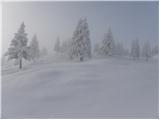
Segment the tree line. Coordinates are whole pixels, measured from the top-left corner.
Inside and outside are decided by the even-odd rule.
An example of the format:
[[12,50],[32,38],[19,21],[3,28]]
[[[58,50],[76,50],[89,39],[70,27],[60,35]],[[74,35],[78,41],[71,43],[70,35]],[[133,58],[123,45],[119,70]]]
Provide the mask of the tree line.
[[125,48],[123,44],[114,40],[114,37],[111,28],[109,28],[107,33],[104,34],[104,39],[100,42],[95,44],[92,53],[91,47],[90,34],[88,26],[87,20],[85,17],[84,19],[80,19],[71,39],[64,41],[61,44],[59,37],[58,37],[54,47],[54,51],[58,53],[60,52],[62,53],[69,54],[67,55],[71,58],[69,59],[77,58],[81,61],[84,61],[82,60],[90,58],[94,55],[95,56],[103,57],[110,56],[127,56],[133,59],[133,60],[137,60],[141,58],[143,58],[147,61],[153,56],[157,54],[158,54],[158,45],[152,48],[150,42],[148,41],[145,42],[144,45],[140,45],[138,38],[137,37],[134,41],[133,39],[129,50]]
[[[148,40],[143,46],[141,51],[138,39],[133,40],[131,44],[130,50],[129,50],[125,48],[124,47],[122,43],[115,42],[111,28],[109,28],[107,33],[105,35],[104,33],[104,38],[100,43],[96,43],[94,47],[92,53],[92,49],[90,37],[90,33],[88,23],[86,18],[80,18],[71,39],[64,41],[61,44],[59,36],[57,39],[54,45],[54,51],[57,53],[65,53],[71,60],[76,59],[80,61],[84,61],[85,60],[90,59],[94,56],[93,55],[102,57],[109,56],[128,56],[134,59],[134,60],[138,60],[141,57],[145,58],[147,62],[153,55],[158,54],[158,46],[156,46],[152,48]],[[28,41],[27,34],[25,31],[25,26],[24,22],[23,22],[12,40],[7,52],[5,55],[8,56],[8,60],[15,59],[18,61],[20,70],[22,67],[22,63],[23,59],[26,60],[33,61],[37,59],[41,56],[47,55],[47,51],[44,47],[41,51],[39,45],[38,38],[37,40],[37,35],[35,34],[30,42],[28,46]]]

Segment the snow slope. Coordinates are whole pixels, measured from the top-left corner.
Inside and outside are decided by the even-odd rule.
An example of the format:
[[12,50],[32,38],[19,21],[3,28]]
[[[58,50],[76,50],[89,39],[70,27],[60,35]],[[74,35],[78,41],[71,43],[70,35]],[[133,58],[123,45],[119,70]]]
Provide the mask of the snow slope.
[[64,63],[39,63],[26,66],[23,70],[15,70],[7,69],[2,71],[2,118],[158,118],[158,61],[152,61],[148,62],[140,61],[135,61],[120,59],[109,58],[107,59],[99,59],[87,61],[81,63],[77,62],[71,63],[72,62]]

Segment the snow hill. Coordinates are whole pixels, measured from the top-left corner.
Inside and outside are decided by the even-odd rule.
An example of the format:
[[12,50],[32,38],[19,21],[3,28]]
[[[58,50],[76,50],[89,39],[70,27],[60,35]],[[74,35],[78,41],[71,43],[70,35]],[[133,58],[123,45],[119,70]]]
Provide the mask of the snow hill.
[[158,118],[158,61],[155,60],[147,62],[143,61],[135,61],[124,59],[108,58],[106,59],[98,59],[82,62],[69,62],[63,63],[49,62],[45,62],[42,60],[33,64],[27,65],[21,71],[16,68],[2,68],[2,118]]

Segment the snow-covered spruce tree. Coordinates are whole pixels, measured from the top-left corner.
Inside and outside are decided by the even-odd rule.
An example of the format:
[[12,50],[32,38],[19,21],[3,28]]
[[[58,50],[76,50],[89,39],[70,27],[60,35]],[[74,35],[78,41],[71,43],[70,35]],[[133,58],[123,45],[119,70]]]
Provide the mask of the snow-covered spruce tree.
[[19,67],[21,70],[22,66],[22,61],[23,59],[28,60],[28,55],[29,57],[27,50],[28,52],[27,41],[28,43],[27,33],[25,33],[25,26],[24,22],[23,22],[20,27],[17,33],[15,33],[15,35],[11,42],[10,47],[8,50],[7,54],[8,56],[8,60],[13,59],[15,59],[19,61]]
[[150,60],[148,59],[152,57],[152,53],[151,46],[148,40],[144,45],[142,51],[142,55],[146,60],[146,61]]
[[86,17],[83,21],[84,26],[83,24],[84,30],[83,28],[84,34],[83,35],[85,43],[86,52],[85,53],[85,57],[91,58],[92,54],[91,56],[91,47],[90,34],[88,24]]
[[133,40],[131,46],[131,53],[130,54],[131,56],[134,60],[139,59],[140,55],[140,51],[139,40],[137,39],[135,40]]
[[37,37],[37,35],[35,34],[32,39],[29,46],[30,50],[30,56],[32,60],[34,60],[40,57],[40,53],[39,44]]
[[91,58],[91,44],[89,34],[89,30],[88,25],[86,17],[85,19],[80,19],[77,26],[75,32],[74,30],[72,41],[73,39],[71,46],[72,46],[71,53],[72,51],[71,55],[71,58],[79,58],[80,61],[83,61],[85,57],[86,58]]
[[60,52],[60,41],[58,36],[54,46],[54,51],[56,52]]
[[112,56],[113,55],[114,47],[114,41],[111,29],[110,27],[107,34],[105,34],[104,39],[102,42],[102,44],[101,51],[103,56]]

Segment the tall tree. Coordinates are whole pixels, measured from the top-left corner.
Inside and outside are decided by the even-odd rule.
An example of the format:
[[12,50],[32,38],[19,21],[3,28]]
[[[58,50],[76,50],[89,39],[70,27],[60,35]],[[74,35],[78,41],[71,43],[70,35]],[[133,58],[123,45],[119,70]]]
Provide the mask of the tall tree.
[[36,33],[33,37],[31,42],[30,43],[30,47],[29,45],[30,51],[30,56],[32,60],[34,60],[38,58],[39,58],[40,54],[39,44]]
[[86,18],[84,18],[83,23],[83,38],[85,42],[85,46],[86,50],[85,49],[86,53],[85,51],[85,57],[91,58],[92,57],[91,52],[91,46],[90,35],[88,23]]
[[27,60],[28,58],[28,54],[27,49],[28,51],[27,42],[28,42],[27,33],[25,33],[25,26],[24,22],[20,25],[20,29],[19,27],[17,34],[16,32],[15,35],[11,42],[10,47],[8,50],[7,54],[9,57],[8,56],[9,61],[11,59],[15,59],[19,61],[19,67],[21,70],[22,66],[22,60],[25,59]]
[[114,46],[114,42],[113,35],[111,29],[112,28],[109,28],[107,34],[105,34],[104,39],[102,42],[102,48],[101,46],[102,54],[105,56],[109,56],[107,55],[112,56],[113,54]]
[[71,58],[76,57],[77,57],[81,60],[79,61],[83,61],[85,57],[86,58],[91,58],[91,44],[89,34],[89,30],[88,25],[86,17],[85,19],[80,19],[77,26],[75,32],[74,30],[72,41],[73,39],[72,44],[72,48],[71,52],[72,50]]

